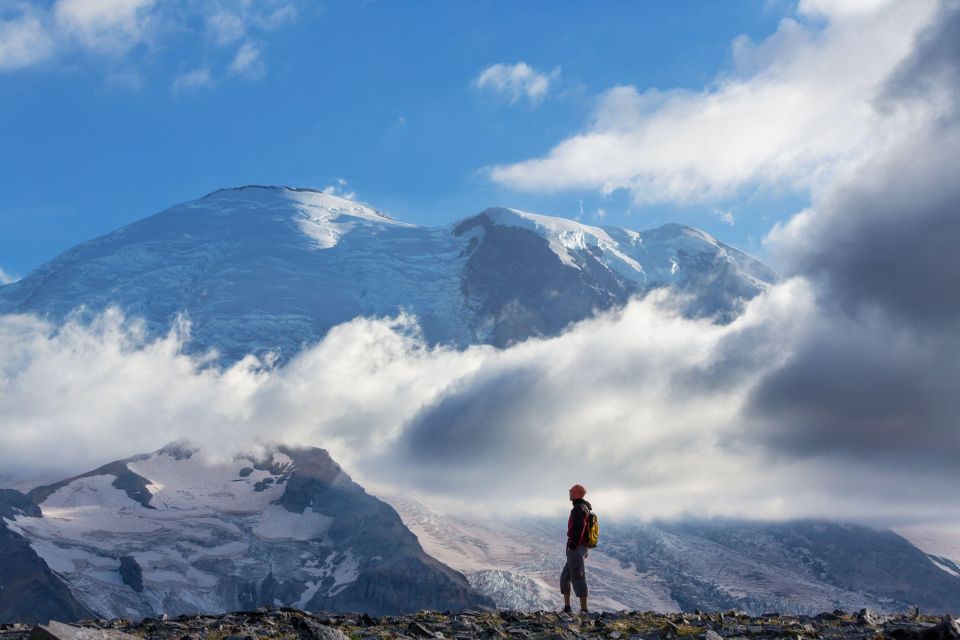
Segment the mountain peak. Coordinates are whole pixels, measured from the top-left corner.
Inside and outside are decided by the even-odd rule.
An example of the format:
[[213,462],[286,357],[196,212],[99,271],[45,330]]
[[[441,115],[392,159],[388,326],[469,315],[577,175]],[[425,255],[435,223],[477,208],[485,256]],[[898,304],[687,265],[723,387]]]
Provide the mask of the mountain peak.
[[211,202],[225,202],[257,204],[268,206],[272,204],[289,203],[326,219],[331,219],[343,216],[349,216],[377,222],[388,222],[402,224],[382,212],[353,199],[337,195],[330,189],[321,190],[313,188],[278,185],[258,185],[253,184],[236,187],[221,188],[194,202],[206,206]]
[[535,336],[555,335],[568,325],[662,286],[677,289],[698,301],[690,314],[731,319],[747,301],[777,279],[775,274],[756,260],[690,227],[671,225],[648,231],[593,226],[573,220],[495,206],[451,226],[425,227],[396,221],[365,204],[321,190],[281,186],[249,185],[215,191],[68,250],[16,283],[0,288],[0,312],[35,313],[58,321],[83,308],[87,317],[113,306],[145,321],[148,332],[161,336],[184,314],[191,320],[189,352],[215,350],[223,364],[251,354],[278,353],[283,360],[321,339],[331,327],[360,316],[388,317],[405,310],[415,315],[428,342],[464,346],[480,342],[503,346]]
[[[46,581],[62,588],[80,604],[49,616],[88,617],[90,612],[109,618],[224,611],[281,605],[314,611],[366,611],[375,615],[491,604],[489,600],[472,590],[464,577],[425,554],[416,539],[391,507],[370,495],[350,479],[324,449],[306,446],[264,446],[254,453],[212,458],[184,443],[175,443],[149,454],[136,455],[34,491],[27,495],[0,492],[0,555],[9,559],[12,539],[17,553],[31,560]],[[40,600],[36,590],[0,590],[0,623],[10,611],[32,617]],[[18,558],[0,564],[0,585],[17,584]]]

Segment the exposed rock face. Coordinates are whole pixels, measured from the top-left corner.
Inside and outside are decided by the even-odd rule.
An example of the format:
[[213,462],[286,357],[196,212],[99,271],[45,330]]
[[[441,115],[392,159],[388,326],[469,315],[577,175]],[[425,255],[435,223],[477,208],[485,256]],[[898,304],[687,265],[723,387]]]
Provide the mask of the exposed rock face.
[[20,516],[39,517],[40,510],[23,495],[16,491],[0,489],[0,624],[17,621],[30,622],[45,622],[51,619],[71,621],[90,616],[91,612],[78,603],[68,589],[31,547],[27,540],[7,527],[5,519]]
[[206,461],[200,453],[174,446],[109,464],[93,472],[29,492],[35,503],[14,491],[3,495],[16,506],[6,509],[0,530],[1,549],[11,558],[0,566],[0,584],[28,584],[33,591],[0,591],[0,609],[8,620],[75,619],[93,612],[102,616],[135,618],[191,612],[218,612],[279,604],[326,611],[364,610],[372,614],[409,612],[424,608],[460,609],[491,602],[471,589],[465,577],[428,556],[391,507],[364,492],[323,450],[280,448],[263,456],[216,463]]
[[533,336],[556,334],[567,325],[626,302],[630,296],[669,286],[689,296],[685,306],[689,314],[728,319],[777,277],[755,259],[695,229],[671,224],[644,233],[611,227],[594,227],[563,219],[496,207],[449,226],[430,228],[400,223],[356,202],[309,190],[272,187],[246,187],[222,190],[168,210],[71,249],[15,283],[0,287],[0,312],[32,312],[59,322],[82,305],[88,315],[114,305],[145,321],[148,332],[166,334],[181,313],[191,320],[191,351],[219,350],[222,362],[232,362],[249,353],[276,352],[286,359],[321,338],[331,326],[362,316],[396,315],[402,308],[417,316],[427,341],[460,345],[487,343],[502,346]]
[[123,583],[135,591],[139,593],[143,591],[143,581],[142,570],[136,559],[131,556],[123,556],[119,558],[120,564],[119,572]]
[[303,513],[308,509],[333,519],[333,525],[326,531],[332,543],[339,548],[349,547],[359,560],[358,578],[334,595],[320,591],[307,603],[308,610],[341,611],[364,611],[372,615],[424,609],[459,609],[478,604],[493,604],[472,590],[463,575],[451,569],[424,553],[415,535],[406,528],[396,511],[386,503],[370,496],[347,476],[321,449],[280,449],[293,459],[294,469],[279,504],[292,513]]

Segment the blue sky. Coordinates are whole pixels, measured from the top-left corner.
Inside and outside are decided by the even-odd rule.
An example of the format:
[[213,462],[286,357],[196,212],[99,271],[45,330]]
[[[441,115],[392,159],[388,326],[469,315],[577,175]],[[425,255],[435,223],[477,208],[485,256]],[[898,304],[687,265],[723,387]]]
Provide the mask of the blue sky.
[[[759,240],[775,221],[795,212],[804,203],[805,193],[762,192],[688,202],[668,201],[637,203],[624,188],[605,195],[592,187],[553,191],[520,189],[492,180],[487,168],[540,156],[588,124],[603,93],[616,86],[701,91],[733,67],[732,42],[743,33],[755,42],[767,38],[796,7],[787,2],[611,2],[601,6],[576,2],[253,2],[161,7],[145,0],[111,1],[120,17],[98,31],[87,22],[63,20],[54,2],[28,10],[17,2],[0,3],[7,38],[30,17],[47,29],[32,46],[41,53],[17,57],[0,46],[0,174],[0,268],[21,275],[75,244],[219,187],[255,183],[324,187],[346,179],[345,190],[403,220],[429,225],[444,224],[492,205],[512,206],[599,223],[632,227],[647,228],[672,219],[701,227],[740,247],[762,254]],[[486,68],[522,64],[548,83],[542,94],[513,96],[508,85],[476,82]],[[720,219],[729,211],[736,218],[733,225]]]

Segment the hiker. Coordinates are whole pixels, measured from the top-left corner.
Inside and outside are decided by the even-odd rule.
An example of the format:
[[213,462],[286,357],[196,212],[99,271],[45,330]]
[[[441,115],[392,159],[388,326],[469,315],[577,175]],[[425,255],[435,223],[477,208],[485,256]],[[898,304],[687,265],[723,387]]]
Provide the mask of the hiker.
[[591,506],[584,498],[587,490],[581,485],[577,484],[569,489],[569,498],[573,503],[568,522],[566,552],[566,563],[561,574],[561,592],[564,597],[564,612],[571,612],[570,600],[571,584],[580,601],[580,613],[588,613],[587,599],[588,593],[585,572],[585,560],[588,554],[588,540]]

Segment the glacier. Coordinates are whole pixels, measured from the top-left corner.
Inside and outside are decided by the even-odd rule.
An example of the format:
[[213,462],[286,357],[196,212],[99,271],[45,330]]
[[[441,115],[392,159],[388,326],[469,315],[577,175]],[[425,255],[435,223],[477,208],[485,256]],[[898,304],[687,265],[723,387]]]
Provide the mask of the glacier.
[[68,250],[15,283],[0,286],[0,313],[32,313],[54,321],[91,316],[113,306],[145,321],[148,331],[162,335],[186,317],[191,327],[188,351],[195,353],[213,351],[218,362],[231,363],[249,354],[276,354],[283,361],[323,337],[331,327],[359,316],[379,317],[414,314],[427,342],[460,346],[482,343],[504,346],[535,336],[555,335],[571,323],[625,303],[630,298],[664,286],[676,290],[687,314],[731,320],[748,300],[776,281],[776,274],[754,258],[698,230],[673,224],[647,231],[585,225],[575,221],[496,207],[441,227],[426,227],[400,222],[364,204],[312,189],[266,186],[224,189],[179,205]]

